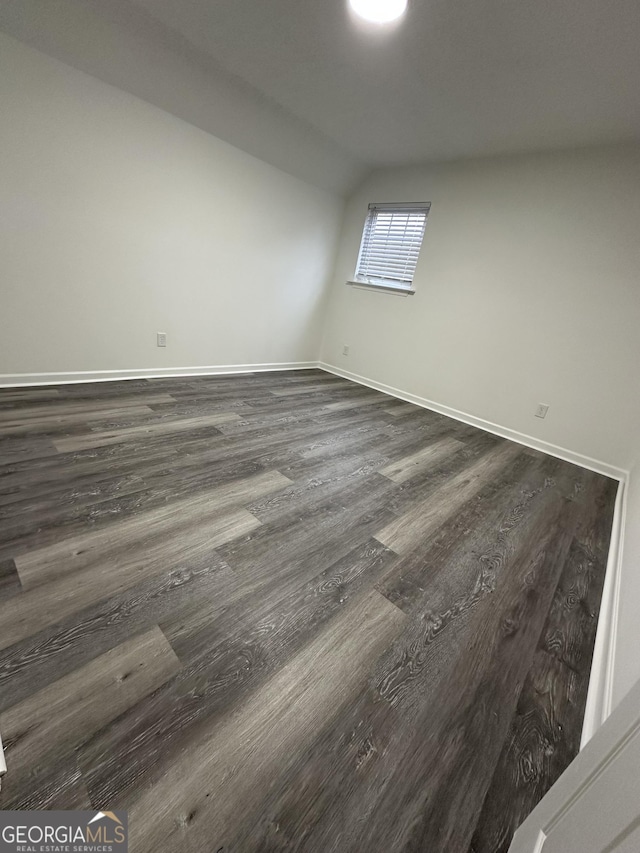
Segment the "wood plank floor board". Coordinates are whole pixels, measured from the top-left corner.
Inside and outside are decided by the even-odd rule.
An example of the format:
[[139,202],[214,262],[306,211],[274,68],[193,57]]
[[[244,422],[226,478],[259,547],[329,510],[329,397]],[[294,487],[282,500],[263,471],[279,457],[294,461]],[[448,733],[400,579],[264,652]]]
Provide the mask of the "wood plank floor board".
[[590,668],[607,557],[605,544],[611,519],[614,484],[588,474],[585,479],[598,480],[588,492],[571,547],[526,681],[470,846],[470,853],[506,853],[515,830],[579,751],[582,717],[587,694]]
[[325,408],[329,411],[339,411],[347,409],[358,408],[366,406],[378,406],[386,407],[387,403],[386,395],[379,392],[375,392],[361,397],[342,400],[326,404]]
[[46,628],[0,652],[0,711],[30,696],[35,686],[43,687],[70,673],[90,660],[170,617],[176,619],[195,602],[205,602],[212,617],[229,607],[240,596],[238,578],[214,551],[195,560],[183,561],[181,566],[152,576],[147,580],[62,619],[54,628]]
[[51,440],[45,437],[28,437],[20,435],[0,437],[0,463],[2,468],[27,463],[38,462],[43,459],[55,456],[58,452]]
[[[271,393],[278,397],[305,394],[314,395],[319,392],[323,394],[327,392],[328,388],[326,383],[310,384],[305,383],[297,386],[272,390]],[[332,383],[329,390],[333,392],[337,389],[345,390],[348,393],[352,393],[352,389],[348,381]]]
[[[493,452],[500,446],[500,441],[491,436],[484,434],[479,436],[472,442],[464,443],[464,447],[458,449],[453,453],[434,461],[432,465],[423,470],[416,473],[409,479],[400,484],[390,503],[390,508],[399,516],[426,499],[440,488],[447,485],[457,476],[469,468],[482,457],[488,453]],[[429,446],[440,438],[432,439],[425,439],[423,446]],[[413,452],[413,442],[406,449]]]
[[378,433],[377,425],[372,426],[366,416],[350,413],[348,417],[336,419],[338,423],[331,423],[326,420],[315,421],[296,418],[287,422],[268,425],[261,424],[259,420],[252,421],[250,429],[242,430],[242,420],[219,426],[223,436],[215,439],[214,443],[193,442],[183,443],[180,453],[181,458],[191,455],[201,454],[203,463],[238,455],[258,459],[273,454],[292,456],[307,451],[316,444],[326,443],[334,448],[352,436],[355,442],[364,442],[365,436],[361,428],[364,422],[369,426],[366,432],[373,435]]
[[363,590],[370,592],[375,586],[376,579],[397,559],[396,555],[371,538],[308,580],[302,580],[297,573],[275,583],[261,585],[258,596],[253,585],[239,583],[237,601],[213,621],[210,602],[194,602],[190,613],[184,611],[162,622],[162,627],[180,658],[193,660],[207,654],[222,641],[226,643],[237,632],[240,641],[245,642],[254,634],[263,644],[267,638],[274,651],[279,653],[293,641],[298,635],[303,637],[343,608],[347,601]]
[[[383,429],[384,434],[393,441],[392,447],[398,451],[398,456],[402,455],[402,444],[405,443],[415,450],[421,449],[421,440],[426,441],[444,437],[455,438],[466,443],[479,437],[479,433],[472,434],[466,425],[458,422],[433,421],[421,419],[409,425],[394,421],[392,415],[384,414],[387,421]],[[483,433],[484,437],[489,437],[490,433]],[[380,418],[383,412],[376,412]]]
[[[184,744],[185,732],[229,712],[278,671],[335,616],[339,616],[349,603],[369,594],[376,577],[396,556],[371,540],[301,585],[299,576],[290,576],[286,582],[262,587],[257,596],[254,589],[239,590],[235,602],[222,613],[215,613],[208,604],[195,605],[172,620],[164,620],[161,626],[182,659],[191,662],[174,681],[101,733],[81,752],[81,765],[87,768],[86,780],[95,799],[102,802],[112,799],[128,803],[142,779],[141,770],[161,776]],[[163,760],[159,762],[155,745],[160,739],[163,745]]]
[[545,460],[534,460],[521,453],[495,478],[459,507],[456,513],[448,517],[432,536],[418,543],[397,561],[392,572],[378,584],[378,589],[401,609],[409,612],[417,602],[422,601],[426,590],[435,584],[436,596],[450,605],[456,602],[460,590],[456,588],[457,576],[467,562],[475,565],[477,578],[483,574],[485,567],[492,571],[504,560],[495,552],[508,544],[510,532],[523,522],[538,500],[546,500],[551,486],[546,475],[548,466]]
[[402,483],[416,475],[428,469],[441,460],[446,458],[452,453],[464,447],[463,443],[454,438],[446,437],[410,454],[382,469],[380,473],[397,483]]
[[[455,542],[449,548],[445,538],[436,544],[423,564],[431,571],[422,573],[422,588],[415,588],[401,602],[403,609],[413,618],[410,627],[385,659],[376,675],[376,687],[381,696],[393,704],[408,694],[410,703],[416,681],[428,679],[431,690],[435,676],[450,670],[450,664],[473,643],[476,614],[488,604],[516,559],[520,541],[537,522],[545,501],[541,495],[521,503],[515,510],[500,506],[485,515],[467,549]],[[506,489],[502,499],[510,494]]]
[[0,421],[5,417],[12,417],[11,411],[25,416],[30,415],[35,417],[44,416],[67,411],[71,412],[83,409],[98,413],[101,409],[120,408],[126,406],[151,405],[157,403],[170,402],[172,398],[169,394],[155,392],[146,385],[142,389],[138,388],[135,393],[128,394],[124,388],[105,388],[102,393],[96,383],[82,386],[82,392],[69,385],[44,388],[28,388],[12,392],[7,389],[0,389]]
[[[465,655],[459,658],[446,680],[442,681],[438,700],[416,717],[413,737],[409,738],[402,762],[398,762],[386,780],[384,792],[378,801],[378,810],[371,813],[358,843],[378,848],[427,849],[434,852],[464,850],[468,847],[474,827],[513,715],[520,687],[528,669],[557,578],[557,556],[564,557],[568,546],[567,517],[554,509],[555,524],[549,529],[549,516],[542,515],[531,529],[517,560],[513,561],[505,583],[497,585],[489,606],[477,607],[474,616],[474,638]],[[442,820],[445,812],[456,815],[456,820]],[[432,769],[429,778],[424,778],[424,767]],[[414,785],[416,777],[423,779],[422,787]],[[386,820],[388,813],[396,816],[393,822]],[[418,736],[427,727],[428,737]],[[461,701],[461,687],[464,683],[464,697]]]
[[[234,464],[258,466],[262,457],[268,453],[259,446],[249,451],[218,436],[213,442],[210,436],[202,447],[189,445],[175,448],[163,440],[147,443],[145,453],[140,453],[137,458],[131,454],[105,457],[97,452],[86,456],[80,453],[50,460],[48,464],[14,466],[0,475],[1,496],[0,507],[10,503],[22,502],[26,506],[39,496],[52,497],[59,493],[71,492],[76,488],[90,490],[102,482],[117,483],[119,479],[141,482],[150,482],[152,478],[193,476],[191,469],[200,468],[203,476],[215,476],[220,471],[223,477],[225,470],[232,468]],[[112,445],[107,449],[112,450],[117,446]],[[216,463],[215,469],[211,463]]]
[[20,810],[76,810],[88,811],[92,810],[91,801],[75,757],[75,755],[58,756],[55,764],[31,769],[28,783],[16,784],[5,777],[3,781],[2,800],[3,809]]
[[298,450],[299,456],[308,461],[322,459],[329,459],[335,455],[340,455],[351,449],[361,450],[385,447],[387,440],[378,424],[371,424],[366,426],[359,426],[350,430],[346,430],[341,434],[337,432],[326,433],[322,438],[309,443],[303,448]]
[[152,405],[164,403],[175,403],[175,399],[168,394],[149,394],[132,397],[112,397],[105,401],[96,400],[94,396],[83,400],[68,401],[60,400],[46,404],[30,405],[15,405],[10,408],[0,408],[0,428],[17,420],[23,421],[36,420],[46,424],[50,419],[70,417],[75,419],[79,415],[92,420],[102,417],[101,412],[106,411],[122,411],[128,407],[148,409]]
[[516,827],[575,754],[579,740],[617,484],[602,476],[317,369],[299,371],[146,379],[0,391],[0,490],[0,721],[10,767],[0,797],[0,808],[128,808],[135,850],[339,853],[503,853]]
[[49,391],[56,390],[59,398],[68,399],[92,397],[97,398],[144,393],[149,393],[152,386],[147,379],[122,379],[99,382],[91,381],[84,382],[56,383],[44,386],[44,390]]
[[478,492],[488,480],[499,474],[520,452],[520,447],[504,444],[484,455],[470,467],[465,469],[435,491],[433,495],[417,503],[406,512],[375,535],[378,540],[398,553],[406,552],[416,543],[436,530],[445,520],[453,515],[461,506]]
[[[182,849],[195,851],[212,842],[223,847],[236,819],[238,802],[242,802],[245,813],[259,810],[264,788],[270,785],[274,767],[284,767],[314,736],[318,721],[336,713],[366,676],[367,666],[403,626],[405,615],[374,591],[362,601],[349,608],[320,635],[309,643],[293,661],[252,697],[239,713],[217,724],[179,758],[185,785],[177,788],[167,775],[158,781],[162,798],[143,794],[131,809],[134,842],[139,850],[175,850],[178,844]],[[205,808],[210,797],[216,804],[215,809]],[[308,678],[308,671],[314,671],[314,680]]]
[[417,432],[442,427],[449,429],[458,429],[466,431],[469,435],[473,434],[473,428],[461,422],[453,420],[432,410],[412,405],[410,410],[405,410],[390,418],[389,435],[398,435],[409,432]]
[[[298,465],[298,471],[304,471],[304,475],[278,493],[274,493],[248,505],[247,509],[264,524],[268,523],[288,514],[297,514],[302,504],[308,511],[315,507],[329,503],[341,496],[348,500],[352,486],[357,492],[359,482],[375,476],[379,464],[378,460],[369,465],[360,457],[348,454],[326,460],[320,469],[310,475],[309,471]],[[285,476],[293,474],[290,466],[285,469],[290,473]]]
[[274,409],[252,407],[243,410],[234,409],[240,416],[238,420],[221,425],[220,432],[230,439],[251,434],[256,438],[266,438],[270,435],[274,438],[278,438],[278,434],[282,435],[282,429],[288,429],[293,425],[302,426],[311,423],[322,411],[321,407],[309,408],[304,404],[299,407],[299,411],[294,410],[290,405],[283,404]]
[[174,568],[260,526],[260,521],[239,506],[258,496],[283,487],[290,481],[276,472],[257,475],[128,519],[120,524],[77,536],[16,557],[16,565],[24,591],[12,604],[0,602],[0,620],[4,628],[0,634],[0,644],[5,647],[31,634],[30,622],[37,613],[40,625],[53,625],[61,619],[123,589],[133,586],[147,577],[166,568]]
[[336,381],[328,382],[284,382],[279,385],[273,385],[268,396],[261,394],[256,399],[267,405],[272,405],[276,402],[279,406],[287,402],[272,398],[281,398],[292,397],[290,403],[294,405],[298,404],[297,398],[307,397],[306,404],[311,404],[320,400],[325,401],[348,397],[356,398],[363,397],[371,391],[362,387],[355,388],[349,381],[336,377]]
[[169,403],[152,405],[148,407],[158,419],[171,419],[177,416],[188,419],[209,414],[215,414],[219,412],[232,412],[238,414],[241,418],[250,416],[254,411],[244,400],[235,400],[231,398],[214,402],[202,397],[197,398],[190,398],[176,399]]
[[90,414],[85,410],[79,411],[72,414],[22,418],[0,421],[0,437],[15,435],[45,435],[54,440],[63,440],[73,435],[75,426],[78,434],[84,434],[87,425],[94,429],[132,426],[137,419],[143,419],[154,414],[152,409],[146,406],[132,406],[124,408],[114,408],[106,409]]
[[0,456],[0,485],[3,497],[16,493],[28,493],[30,488],[43,488],[49,484],[58,485],[58,481],[68,479],[72,481],[74,476],[113,474],[118,471],[140,473],[136,466],[143,466],[153,461],[167,460],[176,454],[176,449],[165,441],[146,444],[135,443],[120,445],[114,445],[68,454],[60,454],[49,441],[51,452],[43,455],[26,459],[6,461],[4,456]]
[[270,410],[262,417],[260,411],[245,416],[236,421],[220,425],[220,432],[231,440],[235,437],[251,433],[255,440],[283,439],[282,430],[298,427],[292,438],[298,436],[308,444],[317,438],[331,443],[331,439],[343,434],[343,438],[347,438],[349,428],[354,435],[359,431],[382,431],[387,425],[387,420],[381,417],[375,418],[368,412],[351,409],[338,413],[327,412],[320,407],[311,409],[302,406],[299,412],[294,412],[285,403],[285,409],[274,412]]
[[390,404],[386,411],[394,417],[396,417],[414,413],[416,408],[414,404],[397,400],[393,404],[390,400]]
[[316,479],[323,481],[328,478],[340,467],[343,471],[345,477],[365,476],[379,471],[389,463],[389,456],[380,450],[374,448],[361,450],[357,448],[349,448],[341,453],[333,454],[329,460],[304,459],[300,457],[288,460],[277,467],[284,475],[295,481],[309,482]]
[[126,442],[130,439],[174,433],[191,432],[200,429],[214,428],[221,424],[238,419],[239,415],[234,412],[221,412],[216,414],[187,419],[162,420],[143,426],[130,427],[126,429],[104,430],[88,433],[82,436],[59,439],[53,442],[57,450],[61,452],[68,452]]
[[[421,707],[439,703],[440,683],[448,678],[458,657],[465,652],[464,632],[451,642],[451,630],[458,632],[464,621],[467,642],[474,637],[469,623],[475,606],[483,599],[490,599],[497,583],[486,575],[507,574],[525,528],[540,530],[541,515],[546,513],[545,473],[533,459],[518,458],[515,482],[506,480],[501,497],[493,499],[493,513],[482,515],[483,531],[467,549],[462,542],[446,537],[455,547],[432,555],[427,563],[440,559],[442,570],[456,571],[458,586],[448,597],[454,604],[452,619],[438,613],[435,598],[441,590],[436,576],[432,580],[432,588],[424,588],[407,611],[412,620],[374,667],[369,687],[339,722],[318,738],[318,746],[302,759],[296,775],[282,781],[281,789],[268,800],[261,832],[242,839],[247,849],[322,849],[331,839],[336,812],[347,811],[344,804],[350,795],[357,799],[359,816],[362,808],[374,808],[381,783],[392,770],[397,752],[403,750],[403,739],[412,736]],[[463,557],[469,565],[465,573],[458,563]],[[340,849],[351,849],[343,836]],[[417,779],[407,778],[406,785],[411,788]],[[291,843],[293,838],[300,840],[300,846]],[[518,508],[518,500],[526,505]]]
[[59,391],[56,389],[49,390],[48,388],[27,387],[18,389],[6,388],[0,389],[1,393],[0,408],[12,408],[17,404],[33,405],[34,401],[47,400],[53,401],[59,396]]
[[337,515],[335,507],[328,507],[328,513],[333,516],[333,522],[323,536],[310,529],[312,536],[307,546],[299,549],[284,559],[271,560],[266,563],[258,565],[253,572],[238,572],[243,586],[257,595],[265,588],[275,583],[286,585],[292,579],[297,579],[298,583],[305,582],[314,576],[368,543],[373,537],[374,531],[389,518],[389,512],[384,507],[374,510],[363,508],[352,517],[344,507],[340,508]]
[[[579,675],[544,652],[538,651],[522,691],[512,723],[494,773],[494,780],[485,797],[481,815],[470,843],[469,853],[499,853],[508,851],[514,833],[520,824],[576,755],[579,748],[581,721],[580,705],[585,702]],[[560,696],[565,707],[559,707]]]
[[80,744],[96,731],[160,686],[180,670],[180,662],[159,628],[155,627],[102,655],[0,714],[0,722],[6,758],[16,769],[8,780],[9,792],[29,784],[33,769],[45,765],[48,757]]
[[[117,525],[93,530],[79,536],[64,539],[51,546],[34,550],[17,558],[16,564],[23,588],[28,589],[44,584],[49,585],[57,579],[90,567],[97,561],[103,560],[106,551],[110,559],[148,540],[154,542],[174,531],[209,523],[229,511],[243,506],[260,497],[290,485],[290,481],[278,472],[262,472],[251,477],[233,481],[197,495],[164,505],[123,521]],[[210,532],[215,536],[215,528]]]
[[78,478],[75,483],[63,481],[57,488],[52,484],[41,489],[15,493],[7,501],[0,505],[0,533],[5,543],[28,530],[52,524],[64,518],[77,518],[90,506],[138,491],[144,488],[145,482],[138,474],[131,474],[123,477],[106,473],[99,477]]
[[0,553],[13,553],[17,558],[27,550],[38,550],[62,539],[81,534],[88,529],[92,532],[118,523],[138,514],[166,506],[168,501],[208,491],[237,479],[248,479],[264,471],[259,462],[248,461],[243,463],[233,462],[217,465],[215,469],[198,466],[183,465],[176,469],[165,467],[161,474],[154,474],[141,481],[133,477],[116,478],[89,486],[85,495],[81,488],[50,497],[45,501],[19,502],[0,509],[0,536],[3,540]]
[[393,490],[394,484],[375,473],[370,477],[358,480],[345,489],[336,500],[311,507],[308,513],[301,514],[298,507],[285,505],[279,515],[267,525],[262,525],[247,537],[220,546],[219,552],[236,572],[252,572],[254,576],[273,571],[279,565],[308,558],[313,553],[330,544],[334,549],[347,546],[351,543],[352,528],[362,520],[375,519],[381,515],[389,517],[390,513],[379,503]]
[[5,600],[21,591],[22,588],[19,576],[13,559],[0,560],[0,599]]
[[[464,639],[461,623],[466,628],[475,608],[485,599],[493,594],[501,574],[507,571],[521,539],[548,498],[541,486],[522,495],[522,482],[505,480],[501,488],[488,490],[481,496],[463,507],[459,518],[443,526],[428,548],[419,548],[398,560],[375,587],[412,618],[411,626],[399,642],[399,646],[390,650],[377,684],[379,692],[391,702],[397,690],[406,694],[412,681],[428,666],[431,654],[441,659],[441,642],[436,649],[435,642],[446,632],[456,631]],[[444,639],[444,654],[455,655],[460,641]],[[525,468],[523,474],[527,484],[535,484],[537,471]]]

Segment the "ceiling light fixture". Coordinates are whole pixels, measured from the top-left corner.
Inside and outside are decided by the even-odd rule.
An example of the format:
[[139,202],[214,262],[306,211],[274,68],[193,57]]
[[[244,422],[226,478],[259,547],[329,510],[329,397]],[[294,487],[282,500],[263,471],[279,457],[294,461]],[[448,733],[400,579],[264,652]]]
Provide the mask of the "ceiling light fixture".
[[408,0],[348,0],[353,11],[358,15],[368,21],[380,24],[388,23],[397,19],[403,15],[406,10]]

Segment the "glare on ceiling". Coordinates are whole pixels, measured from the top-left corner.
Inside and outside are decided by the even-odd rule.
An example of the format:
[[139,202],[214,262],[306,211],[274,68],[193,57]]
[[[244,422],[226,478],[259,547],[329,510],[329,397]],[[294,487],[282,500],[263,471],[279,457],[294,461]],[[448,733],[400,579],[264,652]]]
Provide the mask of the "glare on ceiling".
[[408,0],[349,0],[349,4],[356,14],[368,21],[381,24],[391,22],[402,16],[406,10]]

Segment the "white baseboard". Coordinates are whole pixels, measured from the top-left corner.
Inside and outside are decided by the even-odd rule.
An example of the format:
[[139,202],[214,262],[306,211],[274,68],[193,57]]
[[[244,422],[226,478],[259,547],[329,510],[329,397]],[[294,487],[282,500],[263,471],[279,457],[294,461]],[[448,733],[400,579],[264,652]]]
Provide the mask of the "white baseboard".
[[321,361],[317,366],[326,371],[414,404],[431,410],[507,439],[596,472],[620,481],[626,482],[629,473],[625,470],[536,438],[444,405],[342,369]]
[[45,373],[0,374],[0,388],[37,386],[57,384],[67,384],[161,378],[237,374],[274,371],[313,369],[318,368],[318,363],[314,361],[307,362],[267,363],[226,365],[156,368],[125,369],[113,370]]
[[581,739],[580,750],[586,745],[613,710],[613,693],[615,660],[620,604],[620,592],[622,573],[624,534],[627,509],[627,483],[620,481],[614,511],[608,557],[594,649]]

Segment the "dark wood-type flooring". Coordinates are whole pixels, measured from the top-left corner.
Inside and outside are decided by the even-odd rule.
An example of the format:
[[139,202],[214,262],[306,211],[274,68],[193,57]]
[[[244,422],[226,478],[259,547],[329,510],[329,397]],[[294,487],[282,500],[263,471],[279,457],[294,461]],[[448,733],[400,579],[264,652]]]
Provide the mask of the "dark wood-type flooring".
[[132,853],[251,853],[255,851],[485,853],[507,851],[513,831],[578,751],[616,488],[612,480],[318,370],[222,377],[141,380],[0,391],[0,725],[9,769],[0,798],[0,808],[128,809]]

